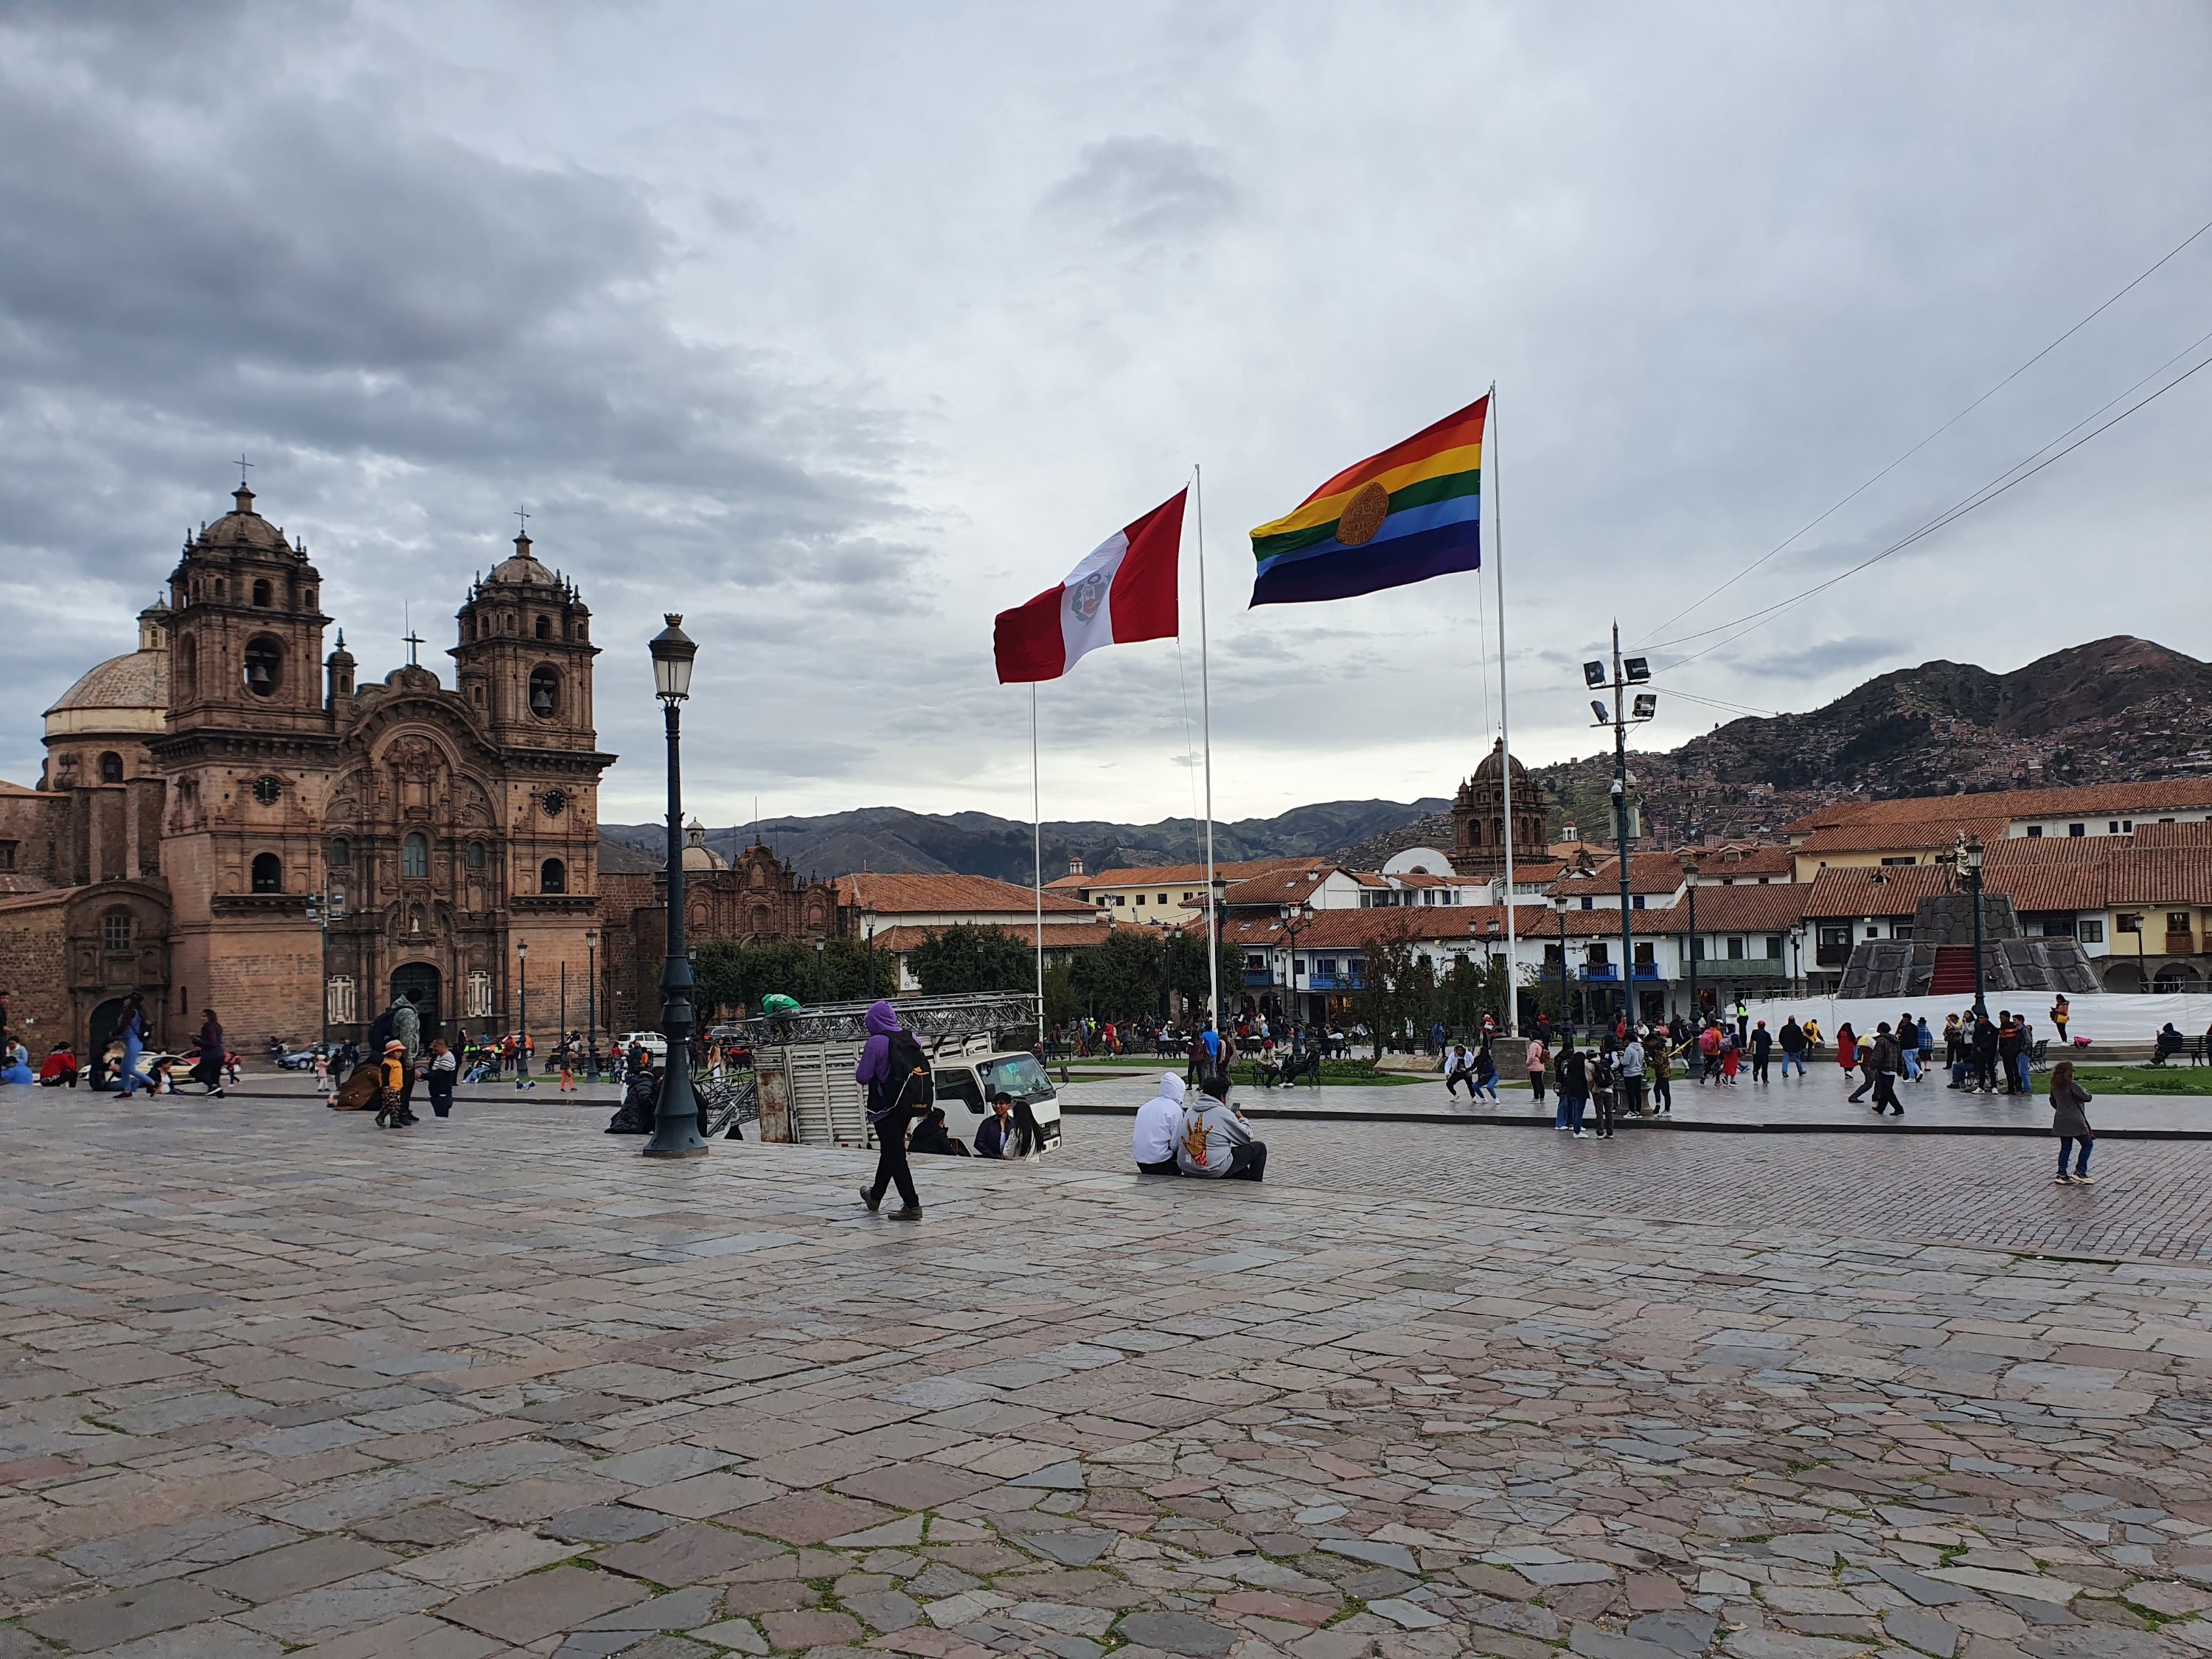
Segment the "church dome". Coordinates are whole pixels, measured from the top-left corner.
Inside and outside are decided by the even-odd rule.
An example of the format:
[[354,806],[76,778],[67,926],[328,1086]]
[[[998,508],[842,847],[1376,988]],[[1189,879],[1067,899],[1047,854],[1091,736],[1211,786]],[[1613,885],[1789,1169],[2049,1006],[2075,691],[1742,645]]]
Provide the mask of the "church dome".
[[169,696],[169,654],[166,649],[143,649],[101,662],[87,672],[44,714],[48,738],[85,732],[163,732]]
[[[1476,781],[1497,782],[1505,759],[1503,738],[1494,739],[1492,750],[1478,765],[1473,775]],[[1516,757],[1511,761],[1513,780],[1517,783],[1526,777],[1526,769]]]
[[495,566],[486,580],[492,584],[533,584],[549,586],[558,586],[555,574],[532,555],[532,540],[525,534],[514,538],[515,553]]
[[726,860],[705,844],[706,830],[696,817],[686,828],[686,844],[682,854],[683,868],[687,872],[708,872],[726,870],[729,867]]
[[281,531],[253,510],[254,494],[242,483],[234,493],[235,508],[204,529],[195,546],[210,550],[228,549],[290,553]]

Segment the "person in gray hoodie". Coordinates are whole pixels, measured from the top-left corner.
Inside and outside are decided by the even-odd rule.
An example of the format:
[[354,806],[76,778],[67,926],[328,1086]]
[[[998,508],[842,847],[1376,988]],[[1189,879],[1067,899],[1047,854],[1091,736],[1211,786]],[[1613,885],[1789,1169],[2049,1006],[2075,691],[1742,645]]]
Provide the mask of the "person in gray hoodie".
[[877,1137],[880,1155],[873,1183],[860,1189],[861,1200],[871,1212],[877,1212],[888,1188],[896,1184],[903,1206],[890,1213],[892,1219],[917,1220],[922,1215],[908,1158],[907,1132],[915,1118],[934,1103],[928,1063],[915,1039],[900,1026],[893,1003],[879,1000],[868,1009],[863,1023],[869,1035],[856,1066],[855,1079],[866,1087],[868,1120]]

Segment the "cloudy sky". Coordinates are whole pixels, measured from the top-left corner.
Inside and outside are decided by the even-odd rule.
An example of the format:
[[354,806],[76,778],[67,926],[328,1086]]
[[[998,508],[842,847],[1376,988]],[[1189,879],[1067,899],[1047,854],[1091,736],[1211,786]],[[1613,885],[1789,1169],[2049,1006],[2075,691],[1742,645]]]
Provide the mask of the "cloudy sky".
[[[598,614],[605,818],[649,818],[660,788],[646,641],[672,609],[702,643],[687,750],[691,802],[710,821],[880,804],[1027,815],[1028,694],[993,681],[991,614],[1054,583],[1094,543],[1204,470],[1218,808],[1232,817],[1326,798],[1442,793],[1487,745],[1496,714],[1495,591],[1463,577],[1338,605],[1249,610],[1249,528],[1285,512],[1330,473],[1499,385],[1486,511],[1502,515],[1516,750],[1534,761],[1590,751],[1577,664],[1618,616],[1632,644],[1725,624],[1846,568],[2036,452],[2212,331],[2211,234],[1746,580],[1673,619],[1950,419],[2212,216],[2212,13],[2195,4],[1718,7],[1220,4],[112,3],[0,5],[0,777],[36,777],[38,714],[92,660],[125,649],[187,526],[223,511],[242,449],[266,514],[307,539],[366,678],[400,661],[406,607],[442,649],[466,580],[501,556],[523,501],[542,557],[575,576]],[[1725,710],[1810,708],[1872,673],[1944,655],[1996,668],[2118,631],[2211,658],[2212,370],[1946,532],[1663,678],[1662,742],[1708,728]],[[1198,670],[1195,537],[1185,544],[1185,640],[1100,653],[1042,694],[1046,814],[1142,820],[1192,810]]]

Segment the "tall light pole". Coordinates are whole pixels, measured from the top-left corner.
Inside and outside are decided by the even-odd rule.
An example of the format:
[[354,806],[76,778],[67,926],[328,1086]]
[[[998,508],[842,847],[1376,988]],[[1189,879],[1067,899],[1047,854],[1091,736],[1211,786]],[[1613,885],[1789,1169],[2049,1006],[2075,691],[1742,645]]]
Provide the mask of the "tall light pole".
[[1583,665],[1587,685],[1591,690],[1610,689],[1613,705],[1609,714],[1604,702],[1594,698],[1590,703],[1598,727],[1610,726],[1614,735],[1615,776],[1611,789],[1615,816],[1620,884],[1622,992],[1622,1015],[1632,1023],[1636,1017],[1632,990],[1634,973],[1630,864],[1630,804],[1627,792],[1632,782],[1626,762],[1626,731],[1629,724],[1646,722],[1656,714],[1656,695],[1647,692],[1634,693],[1632,707],[1626,702],[1629,685],[1647,684],[1651,677],[1647,658],[1621,658],[1617,621],[1613,626],[1610,678],[1605,662],[1595,659]]
[[1569,903],[1568,895],[1562,890],[1555,890],[1552,899],[1557,913],[1559,929],[1559,953],[1560,970],[1560,998],[1561,1027],[1563,1035],[1571,1031],[1572,1026],[1568,999],[1568,980],[1565,921]]
[[584,936],[587,950],[587,1054],[589,1078],[593,1083],[600,1079],[599,1059],[596,1045],[596,946],[599,941],[598,929],[586,929]]
[[1680,855],[1688,907],[1688,933],[1684,949],[1688,967],[1691,1012],[1693,1024],[1702,1027],[1702,1009],[1698,999],[1698,938],[1696,922],[1696,897],[1699,872],[1698,859],[1694,852],[1686,848]]
[[1974,965],[1974,1009],[1978,1019],[1987,1018],[1983,956],[1984,932],[1983,907],[1983,866],[1985,851],[1978,837],[1964,839],[1959,848],[1960,859],[1967,873],[1972,904]]
[[1223,914],[1225,908],[1226,879],[1216,873],[1210,885],[1208,898],[1211,908],[1209,915],[1213,925],[1209,930],[1209,945],[1212,959],[1209,963],[1209,981],[1212,1004],[1211,1022],[1217,1033],[1225,1033],[1226,1029],[1220,998],[1219,973],[1220,939],[1225,918]]
[[865,917],[865,927],[867,957],[868,995],[872,1003],[876,999],[874,939],[876,917],[872,912]]
[[526,940],[517,941],[516,950],[520,970],[520,985],[518,1000],[518,1039],[516,1088],[520,1090],[526,1087],[529,1070],[526,965],[529,945]]
[[661,979],[662,1027],[666,1049],[653,1134],[641,1153],[647,1158],[672,1159],[706,1157],[708,1150],[698,1130],[698,1109],[691,1079],[694,972],[685,948],[680,753],[680,705],[687,699],[697,646],[680,628],[680,614],[665,614],[665,628],[650,643],[657,696],[664,703],[667,753],[666,908],[665,958]]
[[826,939],[818,936],[814,942],[817,958],[816,998],[817,1004],[825,1000],[825,981],[824,977],[826,954]]
[[1301,1021],[1301,1013],[1297,1003],[1297,941],[1300,933],[1310,926],[1314,913],[1310,904],[1302,902],[1291,904],[1285,909],[1283,928],[1288,942],[1287,993],[1285,1010],[1294,1025]]

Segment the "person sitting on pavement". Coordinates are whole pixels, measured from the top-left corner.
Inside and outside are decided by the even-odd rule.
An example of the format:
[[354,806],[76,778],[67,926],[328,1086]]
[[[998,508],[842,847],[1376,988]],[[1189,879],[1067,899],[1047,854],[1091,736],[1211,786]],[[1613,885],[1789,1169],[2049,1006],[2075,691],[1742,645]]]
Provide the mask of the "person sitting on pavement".
[[1000,1159],[1012,1156],[1009,1146],[1012,1130],[1012,1101],[1010,1094],[1002,1090],[993,1093],[989,1101],[994,1115],[986,1119],[977,1130],[975,1138],[975,1155],[981,1158]]
[[908,1139],[908,1150],[912,1154],[969,1157],[969,1150],[963,1143],[951,1136],[944,1109],[933,1105],[917,1121]]
[[1180,1172],[1187,1176],[1262,1181],[1267,1160],[1266,1144],[1253,1137],[1248,1121],[1228,1101],[1230,1085],[1225,1076],[1216,1075],[1207,1078],[1196,1101],[1186,1103],[1176,1151]]
[[1139,1172],[1145,1174],[1179,1176],[1176,1151],[1182,1121],[1186,1087],[1182,1079],[1171,1073],[1163,1073],[1157,1094],[1139,1108],[1133,1130],[1132,1153]]
[[76,1086],[78,1079],[78,1063],[71,1046],[66,1042],[56,1044],[40,1067],[38,1080],[43,1086]]

